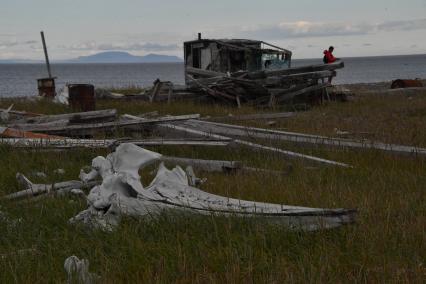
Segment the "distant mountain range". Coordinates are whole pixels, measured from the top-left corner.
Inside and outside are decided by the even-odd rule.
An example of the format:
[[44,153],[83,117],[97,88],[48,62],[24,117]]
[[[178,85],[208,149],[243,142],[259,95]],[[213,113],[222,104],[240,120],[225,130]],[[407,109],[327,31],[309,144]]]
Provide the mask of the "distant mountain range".
[[[184,61],[176,56],[154,54],[150,54],[143,56],[136,56],[131,54],[127,52],[117,51],[109,51],[107,52],[103,52],[87,56],[82,56],[75,59],[67,60],[51,60],[52,63],[179,63]],[[21,60],[23,59],[15,60],[12,59],[8,60],[0,60],[0,63],[43,63],[43,60]]]
[[163,63],[182,62],[183,60],[176,56],[162,55],[154,54],[150,54],[143,56],[136,56],[126,52],[118,51],[110,51],[104,52],[88,56],[82,56],[68,62],[83,63]]

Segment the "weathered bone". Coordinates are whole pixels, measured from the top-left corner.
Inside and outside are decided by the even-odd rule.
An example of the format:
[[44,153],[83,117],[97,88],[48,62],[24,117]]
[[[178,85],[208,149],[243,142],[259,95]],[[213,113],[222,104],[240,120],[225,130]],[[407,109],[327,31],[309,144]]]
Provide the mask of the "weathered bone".
[[18,183],[25,189],[2,197],[2,199],[12,200],[39,195],[53,191],[61,191],[62,193],[65,191],[71,191],[74,189],[80,189],[86,187],[92,187],[100,182],[94,181],[83,182],[81,181],[67,181],[51,184],[36,184],[32,183],[29,179],[22,174],[17,172],[16,176]]
[[155,216],[165,211],[170,210],[203,214],[212,214],[240,216],[256,216],[263,217],[269,220],[276,221],[292,229],[315,230],[323,228],[331,228],[353,222],[356,210],[309,208],[240,200],[229,198],[208,193],[194,187],[189,186],[187,174],[178,166],[169,171],[161,162],[156,176],[148,187],[143,189],[138,172],[139,168],[159,159],[161,155],[138,147],[131,144],[123,144],[118,147],[116,152],[109,155],[105,160],[111,161],[110,168],[106,167],[109,163],[101,164],[105,167],[97,167],[100,157],[95,158],[93,170],[104,176],[102,184],[93,188],[88,196],[89,208],[70,219],[71,223],[81,222],[88,225],[106,230],[110,230],[119,223],[121,214],[133,216]]
[[89,260],[85,259],[80,259],[75,256],[70,256],[65,260],[64,264],[64,268],[68,276],[67,283],[76,283],[89,284],[94,283],[99,277],[95,274],[89,272]]

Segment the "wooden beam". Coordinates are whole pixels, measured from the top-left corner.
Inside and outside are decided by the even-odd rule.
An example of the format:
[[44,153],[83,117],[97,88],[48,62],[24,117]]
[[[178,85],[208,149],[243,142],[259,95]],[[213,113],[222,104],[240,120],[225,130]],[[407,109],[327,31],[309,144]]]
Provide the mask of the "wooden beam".
[[237,121],[252,120],[256,120],[263,119],[261,120],[275,119],[288,118],[293,117],[297,114],[294,112],[281,112],[279,113],[260,113],[254,114],[225,116],[217,117],[211,117],[203,119],[201,120],[214,121]]
[[188,121],[191,125],[202,126],[208,132],[232,136],[235,137],[250,137],[271,140],[278,140],[291,142],[299,144],[312,145],[322,145],[332,147],[367,149],[372,149],[399,154],[410,154],[426,156],[426,148],[424,148],[383,143],[366,140],[361,141],[348,139],[332,138],[323,136],[306,134],[301,133],[280,131],[276,130],[242,126],[213,122],[203,121]]
[[[82,131],[89,130],[95,130],[112,129],[122,127],[138,125],[146,125],[174,121],[178,121],[192,119],[196,119],[201,116],[198,114],[190,114],[192,115],[187,115],[164,117],[152,119],[144,119],[128,121],[108,122],[104,123],[82,124],[71,125],[61,126],[46,126],[30,125],[26,125],[20,128],[20,129],[37,132],[54,133],[65,133]],[[16,127],[20,127],[17,124]]]
[[[283,150],[278,148],[264,146],[264,145],[249,142],[244,140],[234,139],[233,142],[238,145],[243,145],[253,149],[258,150],[268,151],[283,155],[289,158],[300,159],[321,164],[330,166],[334,166],[349,167],[349,165],[342,163],[328,160],[312,156],[302,154],[290,151]],[[176,131],[179,131],[184,133],[191,134],[217,139],[231,139],[230,137],[219,135],[211,131],[205,130],[199,128],[204,128],[202,124],[196,125],[192,123],[183,125],[177,125],[165,123],[166,124],[158,124],[157,127],[161,127]]]

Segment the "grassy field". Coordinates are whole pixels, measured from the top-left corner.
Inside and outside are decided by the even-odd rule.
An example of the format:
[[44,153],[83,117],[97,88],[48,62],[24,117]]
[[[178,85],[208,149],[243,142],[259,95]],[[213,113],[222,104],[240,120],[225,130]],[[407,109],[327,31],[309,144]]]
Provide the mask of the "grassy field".
[[[359,212],[357,223],[334,230],[309,233],[290,232],[276,224],[268,224],[259,219],[245,219],[218,217],[163,216],[157,220],[127,219],[111,234],[68,225],[67,220],[86,207],[84,200],[50,196],[34,201],[30,199],[17,202],[1,202],[0,211],[7,215],[0,216],[0,283],[54,283],[67,281],[62,263],[70,255],[90,259],[90,270],[101,276],[101,283],[171,283],[193,283],[374,282],[424,282],[426,278],[426,160],[419,157],[401,157],[380,152],[307,147],[267,141],[283,148],[351,164],[353,168],[348,169],[309,167],[297,161],[291,161],[292,171],[287,175],[279,177],[264,174],[248,175],[196,174],[209,180],[200,187],[204,190],[227,196],[259,201],[314,207],[345,208],[357,208]],[[370,138],[379,141],[426,147],[426,95],[412,97],[359,97],[354,102],[326,104],[298,114],[293,118],[277,120],[273,128],[316,134],[337,136],[338,131],[348,131],[349,137]],[[0,195],[19,190],[15,177],[17,172],[24,173],[34,181],[46,183],[76,179],[81,168],[89,164],[94,156],[107,154],[106,150],[73,150],[62,152],[23,151],[0,146]],[[150,147],[149,149],[165,154],[186,157],[235,160],[242,160],[248,165],[273,169],[288,169],[289,161],[272,154],[254,152],[249,149],[197,147]],[[242,109],[179,103],[168,105],[98,101],[98,108],[117,108],[120,113],[137,114],[157,110],[162,114],[178,114],[199,113],[205,116],[251,113],[257,110],[249,108]],[[71,111],[64,107],[38,101],[33,102],[14,100],[14,109],[45,113],[58,113]],[[153,177],[148,168],[142,174],[145,186]],[[266,127],[265,121],[245,121],[246,125]],[[49,176],[45,179],[31,176],[33,171],[43,171]],[[52,171],[58,168],[66,169],[66,174],[61,177]],[[7,107],[13,101],[1,100],[0,107]]]

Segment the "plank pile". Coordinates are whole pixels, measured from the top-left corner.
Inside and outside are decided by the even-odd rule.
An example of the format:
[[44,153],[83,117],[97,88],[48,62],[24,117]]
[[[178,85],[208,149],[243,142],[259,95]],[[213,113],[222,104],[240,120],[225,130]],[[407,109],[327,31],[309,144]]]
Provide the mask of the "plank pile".
[[336,76],[336,69],[343,68],[345,63],[340,62],[339,63],[315,65],[293,68],[277,70],[252,72],[242,71],[231,74],[226,74],[190,67],[186,67],[186,79],[189,90],[202,94],[206,94],[215,100],[231,104],[235,104],[239,107],[243,104],[252,105],[262,107],[273,107],[279,104],[301,101],[313,104],[329,98],[327,94],[328,78]]

